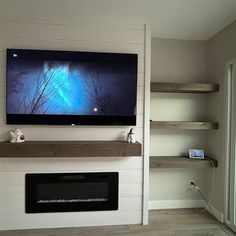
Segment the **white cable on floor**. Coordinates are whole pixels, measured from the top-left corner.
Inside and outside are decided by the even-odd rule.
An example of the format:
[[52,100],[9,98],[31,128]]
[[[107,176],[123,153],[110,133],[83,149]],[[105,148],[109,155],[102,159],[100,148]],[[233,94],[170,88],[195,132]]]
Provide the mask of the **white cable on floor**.
[[[210,210],[211,214],[214,216],[212,209],[210,205],[206,200],[204,196],[200,190],[199,188],[195,188],[201,196],[202,198],[203,199]],[[205,209],[206,211],[206,206],[200,213],[201,214]]]
[[[209,202],[207,202],[204,196],[198,187],[197,189],[195,188],[199,193],[205,202],[207,206],[208,206],[210,210],[212,215],[214,216],[214,215],[213,211],[211,207],[211,203],[213,198],[214,190],[214,182],[215,170],[216,170],[213,160],[210,159],[211,164],[213,168],[213,171],[211,181],[211,194]],[[204,209],[200,211],[200,214],[206,210],[206,206]],[[196,184],[195,187],[197,187]]]

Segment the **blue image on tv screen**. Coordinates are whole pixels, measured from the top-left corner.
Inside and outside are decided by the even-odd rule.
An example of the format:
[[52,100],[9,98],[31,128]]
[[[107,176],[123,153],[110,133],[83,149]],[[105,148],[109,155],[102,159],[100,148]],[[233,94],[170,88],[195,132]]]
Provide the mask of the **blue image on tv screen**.
[[7,114],[69,115],[128,116],[135,115],[136,111],[137,77],[137,58],[130,54],[89,53],[75,52],[46,51],[34,50],[19,50],[9,49],[7,55]]

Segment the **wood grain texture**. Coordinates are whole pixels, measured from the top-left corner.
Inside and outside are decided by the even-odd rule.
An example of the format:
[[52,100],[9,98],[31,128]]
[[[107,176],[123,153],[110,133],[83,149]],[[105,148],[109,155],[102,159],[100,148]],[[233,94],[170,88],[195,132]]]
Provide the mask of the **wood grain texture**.
[[198,83],[174,83],[156,82],[152,82],[151,85],[151,92],[156,92],[175,93],[208,93],[215,92],[219,91],[219,84]]
[[27,141],[23,143],[18,143],[0,142],[0,157],[36,157],[101,157],[124,156],[141,156],[141,144],[138,142],[132,144],[122,141]]
[[214,167],[218,167],[218,163],[217,160],[207,157],[204,159],[203,160],[199,159],[193,159],[183,156],[151,156],[150,159],[150,168],[210,168],[214,166]]
[[166,129],[201,129],[205,130],[214,129],[218,129],[218,123],[216,122],[211,122],[193,121],[152,121],[150,122],[150,126],[151,128]]

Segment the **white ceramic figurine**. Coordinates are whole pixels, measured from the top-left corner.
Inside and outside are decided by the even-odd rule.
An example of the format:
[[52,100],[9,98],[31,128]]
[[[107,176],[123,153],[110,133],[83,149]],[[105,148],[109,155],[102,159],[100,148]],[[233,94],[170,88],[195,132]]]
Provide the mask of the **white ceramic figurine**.
[[136,142],[135,137],[134,130],[132,127],[127,135],[127,142],[130,143],[135,143]]
[[10,132],[11,139],[10,140],[11,143],[20,143],[25,141],[25,136],[21,130],[20,129],[16,129],[16,130]]

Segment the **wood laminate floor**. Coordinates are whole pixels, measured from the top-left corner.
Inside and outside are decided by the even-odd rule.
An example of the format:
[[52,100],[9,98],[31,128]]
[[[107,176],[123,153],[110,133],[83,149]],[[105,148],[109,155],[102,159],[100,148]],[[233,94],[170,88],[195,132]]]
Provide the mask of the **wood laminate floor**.
[[207,212],[199,213],[201,211],[198,209],[179,209],[175,210],[162,210],[150,211],[149,225],[145,226],[139,225],[113,226],[88,227],[74,228],[43,229],[26,230],[0,231],[0,236],[137,236],[205,236],[231,236],[236,235],[224,225],[220,223],[215,219]]

